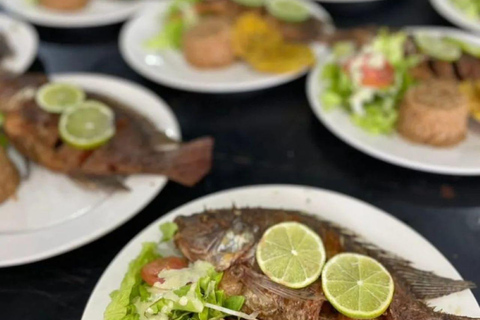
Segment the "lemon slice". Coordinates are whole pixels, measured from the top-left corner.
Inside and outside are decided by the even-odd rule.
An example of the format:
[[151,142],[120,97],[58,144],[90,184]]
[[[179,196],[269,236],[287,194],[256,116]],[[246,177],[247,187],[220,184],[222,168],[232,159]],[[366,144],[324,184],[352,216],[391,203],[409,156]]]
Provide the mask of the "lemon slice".
[[62,138],[65,142],[79,149],[87,150],[96,148],[108,142],[115,135],[114,113],[110,108],[101,102],[91,100],[83,103],[77,107],[68,109],[61,115],[59,122],[59,131]]
[[415,38],[417,44],[422,51],[424,53],[434,58],[448,62],[452,62],[456,61],[461,58],[462,53],[462,49],[459,45],[445,39],[431,36],[424,34],[419,34],[415,36]]
[[310,17],[310,11],[303,3],[298,0],[268,0],[266,4],[267,11],[273,16],[283,21],[297,23],[305,21]]
[[86,96],[85,92],[80,88],[73,85],[61,83],[49,83],[42,86],[37,92],[36,97],[36,101],[39,106],[43,109],[48,112],[55,113],[61,113],[65,110],[69,108],[75,107],[81,104],[85,100]]
[[268,229],[264,234],[257,247],[256,255],[257,261],[261,269],[271,280],[275,282],[291,288],[302,288],[307,286],[317,280],[320,275],[326,259],[325,249],[321,238],[313,231],[305,225],[295,222],[286,222],[274,226]]
[[328,300],[337,311],[350,318],[357,319],[373,319],[382,315],[388,308],[393,298],[394,288],[394,283],[392,278],[388,271],[377,261],[369,257],[357,254],[346,253],[338,255],[328,261],[322,273],[322,283],[324,294]]

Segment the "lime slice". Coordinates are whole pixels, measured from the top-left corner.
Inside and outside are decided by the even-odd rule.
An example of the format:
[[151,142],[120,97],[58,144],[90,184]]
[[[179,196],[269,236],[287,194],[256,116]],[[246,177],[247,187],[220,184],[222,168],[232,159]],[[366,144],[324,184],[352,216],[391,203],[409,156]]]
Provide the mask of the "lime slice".
[[322,284],[324,293],[328,300],[337,311],[350,318],[357,319],[373,319],[382,315],[388,308],[392,300],[394,291],[394,283],[388,271],[377,261],[369,257],[357,254],[346,253],[338,255],[328,261],[322,273]]
[[257,247],[256,255],[257,261],[262,271],[273,281],[291,288],[303,288],[316,281],[319,277],[326,259],[325,249],[321,238],[313,231],[304,225],[296,222],[286,222],[274,226],[268,229],[264,234]]
[[302,22],[306,20],[310,17],[310,10],[302,3],[298,0],[269,0],[266,4],[267,10],[271,15],[281,20],[288,22],[292,22],[297,23]]
[[448,41],[460,47],[464,52],[469,54],[477,58],[480,58],[480,45],[476,45],[469,42],[465,41],[455,38],[449,38]]
[[452,62],[456,61],[460,58],[462,54],[462,50],[460,46],[448,40],[423,34],[420,34],[415,36],[416,43],[424,53],[434,58],[445,61]]
[[235,0],[233,1],[239,4],[242,5],[249,7],[262,7],[264,4],[264,0]]
[[73,85],[61,83],[49,83],[42,86],[38,91],[36,95],[36,101],[39,106],[43,109],[48,112],[55,113],[61,113],[65,110],[69,108],[78,106],[85,100],[86,94],[82,89],[77,87]]
[[65,142],[79,149],[87,150],[96,148],[104,144],[112,138],[115,134],[114,115],[113,111],[107,106],[100,102],[91,100],[83,103],[77,107],[68,109],[61,115],[59,123],[59,131],[62,138]]

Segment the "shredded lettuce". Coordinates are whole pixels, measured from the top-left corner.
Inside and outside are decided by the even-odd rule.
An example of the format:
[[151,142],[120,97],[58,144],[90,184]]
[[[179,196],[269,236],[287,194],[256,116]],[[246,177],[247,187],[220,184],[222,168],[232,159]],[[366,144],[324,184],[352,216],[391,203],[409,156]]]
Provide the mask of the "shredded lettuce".
[[156,315],[160,313],[167,315],[169,319],[217,320],[225,318],[227,314],[218,310],[206,306],[206,304],[213,306],[218,306],[224,309],[235,312],[241,310],[245,301],[244,296],[236,296],[226,297],[224,290],[219,290],[218,286],[224,273],[218,273],[213,268],[208,271],[206,276],[201,278],[196,283],[187,285],[175,291],[175,299],[169,299],[168,296],[161,298],[149,307],[149,314]]
[[[341,106],[350,114],[354,123],[371,134],[387,134],[392,132],[395,128],[398,116],[398,105],[408,89],[415,83],[408,70],[418,64],[421,58],[416,56],[405,56],[404,46],[408,36],[405,32],[391,33],[387,30],[381,30],[371,44],[371,50],[382,53],[395,70],[395,82],[390,88],[373,90],[356,86],[345,71],[338,58],[324,66],[321,78],[327,85],[320,98],[323,106],[327,111]],[[353,95],[362,102],[360,111],[357,104],[352,104]]]
[[164,19],[164,24],[161,31],[156,35],[146,41],[145,45],[147,49],[152,50],[180,49],[182,45],[182,38],[185,31],[186,30],[197,22],[198,18],[195,10],[194,9],[194,5],[201,0],[175,0],[168,9]]
[[142,267],[158,258],[159,256],[156,249],[157,245],[156,243],[145,243],[140,254],[129,265],[128,270],[123,280],[119,289],[111,293],[111,302],[107,307],[104,314],[104,320],[138,320],[138,315],[134,304],[134,300],[139,297],[145,298],[145,293],[142,288],[141,272]]
[[160,226],[160,229],[162,233],[162,242],[166,242],[172,240],[174,236],[177,232],[178,230],[178,226],[176,223],[172,222],[168,222],[163,224]]

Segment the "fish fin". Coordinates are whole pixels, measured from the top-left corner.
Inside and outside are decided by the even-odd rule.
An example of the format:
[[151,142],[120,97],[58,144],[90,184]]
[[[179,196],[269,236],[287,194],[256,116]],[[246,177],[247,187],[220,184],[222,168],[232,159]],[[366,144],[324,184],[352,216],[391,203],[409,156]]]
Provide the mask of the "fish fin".
[[331,223],[323,221],[331,228],[342,235],[344,239],[344,244],[347,251],[352,251],[365,254],[378,260],[390,270],[397,278],[401,279],[415,297],[421,300],[425,300],[437,298],[465,290],[472,289],[476,287],[474,283],[468,281],[448,279],[437,275],[432,272],[416,269],[411,262],[368,242],[356,234],[348,230]]
[[272,281],[265,276],[256,272],[250,268],[242,266],[241,269],[244,276],[241,279],[241,281],[251,288],[257,288],[261,289],[266,290],[279,296],[291,300],[312,301],[325,300],[325,297],[323,295],[319,295],[316,291],[308,288],[304,289],[291,289],[284,286],[278,284]]
[[166,151],[168,154],[168,161],[171,165],[169,166],[164,174],[174,181],[187,186],[192,186],[194,185],[210,172],[212,164],[212,154],[214,143],[213,138],[207,137],[197,139],[191,142],[179,145],[176,149]]
[[124,184],[124,177],[116,175],[117,176],[103,176],[87,175],[78,173],[74,173],[69,175],[70,178],[81,186],[91,190],[96,190],[100,189],[110,191],[130,191],[130,188]]

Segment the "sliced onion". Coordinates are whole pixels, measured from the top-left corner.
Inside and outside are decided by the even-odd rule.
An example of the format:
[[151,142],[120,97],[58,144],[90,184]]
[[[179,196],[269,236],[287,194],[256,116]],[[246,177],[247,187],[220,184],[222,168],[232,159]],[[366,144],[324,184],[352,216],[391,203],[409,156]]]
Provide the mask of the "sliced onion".
[[219,311],[226,314],[249,320],[258,320],[254,314],[250,315],[249,315],[245,313],[236,311],[209,303],[204,303],[205,307]]

